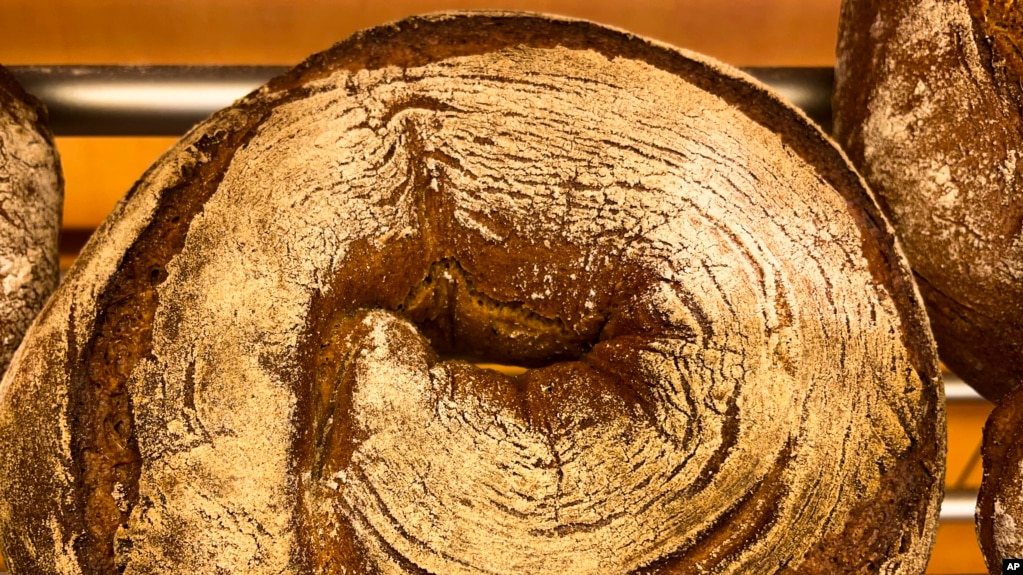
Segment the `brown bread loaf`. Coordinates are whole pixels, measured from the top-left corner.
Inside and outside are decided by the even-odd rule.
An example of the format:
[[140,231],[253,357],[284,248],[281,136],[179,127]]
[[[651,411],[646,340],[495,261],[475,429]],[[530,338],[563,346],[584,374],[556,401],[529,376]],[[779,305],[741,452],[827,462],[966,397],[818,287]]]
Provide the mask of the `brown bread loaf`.
[[13,354],[29,326],[58,282],[58,251],[57,246],[63,195],[63,184],[58,156],[46,120],[46,112],[38,100],[26,93],[9,72],[0,65],[0,378],[4,374]]
[[[936,354],[912,278],[887,222],[843,154],[807,119],[740,73],[700,57],[590,23],[500,12],[417,17],[353,35],[196,127],[150,169],[96,234],[27,339],[0,400],[0,535],[15,574],[292,573],[576,574],[729,573],[922,573],[932,544],[944,474],[944,412]],[[480,367],[482,361],[529,367],[515,377]]]
[[987,398],[994,401],[1023,381],[1023,269],[1023,195],[1020,154],[1023,143],[1023,94],[1019,46],[1023,44],[1023,6],[1007,0],[846,0],[842,6],[834,101],[835,135],[878,195],[904,245],[926,303],[941,356],[948,366]]

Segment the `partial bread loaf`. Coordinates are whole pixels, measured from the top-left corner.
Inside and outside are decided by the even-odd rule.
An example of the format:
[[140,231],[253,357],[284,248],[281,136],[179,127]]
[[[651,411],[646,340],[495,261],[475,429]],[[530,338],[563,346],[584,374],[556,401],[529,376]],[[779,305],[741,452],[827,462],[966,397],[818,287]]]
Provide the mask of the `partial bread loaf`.
[[[944,410],[935,350],[907,265],[884,218],[844,156],[807,119],[743,75],[698,56],[581,21],[503,13],[472,13],[413,18],[352,36],[196,127],[150,169],[90,242],[18,355],[0,399],[0,532],[14,573],[469,573],[546,574],[850,572],[922,573],[932,545],[944,472]],[[529,366],[519,377],[484,369],[465,359]]]
[[1019,46],[1023,45],[1023,6],[1004,0],[847,0],[843,3],[834,102],[836,136],[878,195],[905,246],[929,311],[941,357],[956,373],[990,400],[996,400],[1023,381],[1023,216],[1023,92]]
[[1023,379],[1023,208],[1023,99],[1021,46],[1023,42],[1023,6],[1006,0],[901,0],[895,1],[847,0],[843,3],[834,104],[836,135],[880,197],[902,239],[926,303],[942,358],[954,371],[989,399],[1001,402],[985,428],[984,461],[985,472],[977,514],[977,530],[989,571],[1000,574],[1002,558],[1020,557],[1023,548],[1023,498],[1020,489],[1022,455],[1017,439],[1023,408],[1017,388]]
[[1003,398],[992,412],[985,426],[982,451],[984,473],[976,513],[976,526],[981,549],[989,571],[993,575],[1000,575],[1002,571],[1002,560],[1023,557],[1023,443],[1020,439],[1020,431],[1023,426],[1023,387],[1018,387]]
[[13,354],[29,326],[58,282],[58,251],[57,246],[63,195],[63,184],[58,157],[50,131],[46,124],[46,112],[39,102],[25,92],[8,71],[0,66],[0,378],[4,374]]

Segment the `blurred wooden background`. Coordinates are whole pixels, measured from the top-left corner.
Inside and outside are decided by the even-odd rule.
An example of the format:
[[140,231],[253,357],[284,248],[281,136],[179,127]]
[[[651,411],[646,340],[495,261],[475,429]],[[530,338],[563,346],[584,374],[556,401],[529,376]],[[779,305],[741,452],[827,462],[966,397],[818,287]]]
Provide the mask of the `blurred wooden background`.
[[[91,64],[293,64],[358,30],[411,14],[452,9],[508,9],[555,13],[593,20],[704,53],[737,66],[832,66],[840,0],[657,0],[629,2],[610,0],[564,0],[472,1],[394,0],[388,3],[363,0],[340,1],[318,0],[0,0],[0,65]],[[93,229],[148,165],[173,142],[173,138],[104,138],[66,137],[57,139],[67,179],[64,228],[75,231]],[[981,473],[974,460],[982,425],[990,408],[985,402],[950,408],[948,484],[961,488],[976,488]],[[943,525],[928,573],[980,573],[984,571],[971,523]]]

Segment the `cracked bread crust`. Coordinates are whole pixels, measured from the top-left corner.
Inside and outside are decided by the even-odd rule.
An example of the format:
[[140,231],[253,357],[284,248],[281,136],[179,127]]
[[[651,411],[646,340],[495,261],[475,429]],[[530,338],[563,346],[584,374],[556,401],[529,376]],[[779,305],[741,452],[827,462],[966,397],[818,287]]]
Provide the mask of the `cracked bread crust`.
[[57,244],[63,195],[63,183],[58,156],[46,120],[46,111],[35,98],[27,94],[8,71],[0,67],[0,378],[4,374],[13,354],[29,326],[58,282]]
[[976,516],[978,538],[990,573],[1000,573],[1002,559],[1016,557],[1023,549],[1018,520],[1023,519],[1023,499],[1020,492],[1020,449],[1016,438],[1020,414],[1023,342],[1023,166],[1019,160],[1023,147],[1023,63],[1019,47],[1023,42],[1023,6],[1011,0],[902,0],[898,1],[852,0],[843,3],[834,103],[836,135],[879,196],[902,239],[929,312],[942,359],[971,386],[998,405],[986,424],[983,451],[984,474]]
[[[943,477],[944,413],[935,352],[911,277],[887,223],[844,157],[808,120],[739,73],[687,53],[584,22],[519,14],[473,13],[414,18],[361,33],[306,62],[196,128],[154,165],[101,228],[30,336],[35,353],[16,361],[19,385],[0,390],[0,432],[26,421],[37,439],[0,433],[0,526],[15,573],[159,573],[176,571],[270,573],[674,573],[923,571],[933,538]],[[466,360],[497,360],[531,367],[515,377],[484,369]]]

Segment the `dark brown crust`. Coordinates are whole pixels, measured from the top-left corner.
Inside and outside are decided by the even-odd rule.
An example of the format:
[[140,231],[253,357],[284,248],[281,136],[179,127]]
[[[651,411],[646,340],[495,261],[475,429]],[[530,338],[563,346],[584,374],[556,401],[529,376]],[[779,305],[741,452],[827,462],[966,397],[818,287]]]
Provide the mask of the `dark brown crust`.
[[[1023,368],[1013,358],[1023,357],[1023,327],[1011,317],[992,317],[937,288],[928,278],[918,274],[917,279],[919,288],[931,319],[931,326],[938,344],[939,355],[950,369],[988,400],[999,401],[1023,380]],[[1005,310],[1018,307],[1005,302]]]
[[[831,107],[835,110],[834,130],[836,138],[843,146],[851,161],[859,167],[864,163],[863,132],[868,110],[870,91],[844,82],[841,77],[862,78],[870,82],[875,74],[874,67],[884,56],[882,44],[868,44],[875,47],[875,51],[864,52],[868,43],[867,32],[885,0],[842,1],[840,20],[841,24],[839,42],[837,50],[839,56],[849,55],[839,60],[836,71],[836,84]],[[889,213],[883,194],[878,196],[878,202]]]
[[[838,52],[840,64],[834,102],[837,137],[846,147],[853,162],[870,172],[871,166],[865,166],[866,126],[873,102],[887,95],[876,93],[890,75],[903,75],[904,82],[950,93],[944,83],[950,78],[967,78],[976,85],[980,76],[988,87],[981,93],[963,93],[961,101],[974,115],[957,113],[956,102],[944,104],[933,118],[949,120],[938,129],[916,137],[917,148],[908,147],[906,153],[948,164],[953,173],[976,173],[990,176],[979,184],[968,180],[974,200],[958,202],[953,213],[957,220],[979,222],[967,232],[979,247],[958,259],[945,250],[955,238],[927,246],[924,238],[906,237],[904,242],[917,245],[910,255],[943,361],[985,397],[999,403],[985,426],[983,450],[984,477],[977,509],[977,532],[990,574],[1000,573],[1001,563],[994,542],[999,538],[995,499],[999,499],[1005,514],[1018,517],[1019,494],[1007,493],[1018,480],[1019,465],[1023,457],[1017,437],[1022,415],[1023,388],[1017,386],[1023,379],[1023,294],[1018,281],[981,281],[972,275],[973,268],[1006,266],[1004,259],[1020,257],[1010,244],[1019,238],[1023,213],[1023,203],[1019,202],[1019,166],[1006,176],[1006,185],[994,174],[1000,166],[985,164],[980,158],[1018,152],[1023,142],[1023,91],[1020,80],[1023,69],[1020,47],[1023,36],[1023,6],[1011,0],[958,0],[945,6],[969,10],[969,27],[955,28],[956,51],[940,55],[920,49],[909,54],[900,44],[897,22],[909,22],[909,1],[866,0],[843,2]],[[885,210],[919,191],[910,185],[890,185],[885,181],[873,181]],[[904,94],[889,105],[899,108],[892,114],[906,113],[921,104]],[[936,29],[921,30],[921,35],[951,35],[951,23],[934,21]],[[972,67],[966,56],[974,48],[980,61]]]
[[1023,9],[1013,0],[966,0],[973,18],[981,27],[985,36],[990,38],[994,51],[998,58],[1003,60],[1010,74],[1017,79],[1023,78]]

